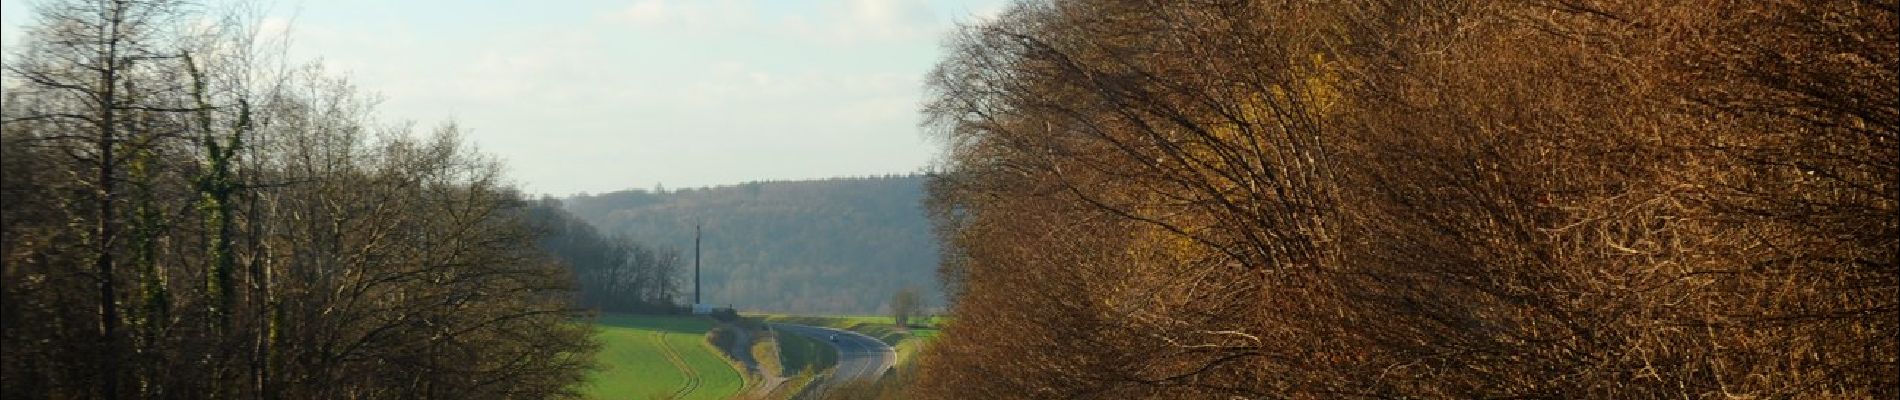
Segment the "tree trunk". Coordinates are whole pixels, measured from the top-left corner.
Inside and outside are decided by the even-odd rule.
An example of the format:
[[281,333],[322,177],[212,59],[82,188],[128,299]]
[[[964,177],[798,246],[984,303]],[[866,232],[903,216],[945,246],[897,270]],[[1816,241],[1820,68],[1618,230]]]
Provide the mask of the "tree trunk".
[[115,156],[117,120],[118,52],[120,24],[123,20],[123,9],[114,6],[108,12],[106,44],[103,50],[99,84],[100,93],[99,122],[100,134],[96,144],[100,152],[97,174],[96,200],[98,204],[94,236],[97,254],[94,265],[97,276],[99,297],[100,368],[103,397],[110,399],[118,398],[120,363],[118,344],[119,327],[115,275],[112,248],[118,232],[115,222],[116,181],[114,172],[118,168]]

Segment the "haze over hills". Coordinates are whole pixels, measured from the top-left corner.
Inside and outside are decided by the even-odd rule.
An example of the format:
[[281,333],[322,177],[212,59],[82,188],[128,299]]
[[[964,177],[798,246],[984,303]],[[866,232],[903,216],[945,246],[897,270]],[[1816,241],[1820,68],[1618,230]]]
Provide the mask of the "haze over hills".
[[863,314],[884,312],[891,295],[907,284],[920,288],[930,306],[941,305],[940,287],[936,282],[937,247],[921,205],[925,177],[918,175],[839,179],[757,182],[726,186],[672,190],[630,190],[594,195],[581,194],[564,200],[567,210],[609,234],[617,233],[644,244],[678,248],[685,262],[683,300],[691,302],[691,263],[694,222],[703,226],[703,302],[751,310],[799,313]]

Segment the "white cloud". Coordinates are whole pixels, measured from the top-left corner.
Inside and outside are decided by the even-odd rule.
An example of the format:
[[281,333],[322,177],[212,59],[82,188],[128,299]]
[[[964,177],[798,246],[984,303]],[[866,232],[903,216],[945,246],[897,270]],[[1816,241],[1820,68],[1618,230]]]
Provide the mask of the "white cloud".
[[677,2],[669,2],[665,0],[642,0],[615,10],[605,16],[605,20],[639,28],[666,29],[684,29],[696,31],[727,29],[749,25],[755,13],[754,4],[748,1],[734,0],[693,0]]
[[261,19],[256,30],[258,38],[273,38],[285,36],[290,33],[292,25],[290,19],[279,17],[268,17]]
[[635,28],[676,33],[699,34],[710,32],[761,34],[797,38],[804,41],[838,45],[874,42],[897,42],[933,37],[949,24],[940,20],[928,2],[923,0],[828,0],[811,4],[789,13],[775,12],[772,17],[761,18],[761,3],[744,0],[639,0],[607,12],[603,19],[612,23]]
[[811,19],[795,15],[781,18],[780,28],[809,39],[835,44],[847,44],[884,41],[902,41],[919,39],[937,34],[946,24],[938,19],[928,3],[921,0],[844,0],[824,3],[817,8],[818,14]]
[[665,0],[642,0],[612,14],[609,18],[616,21],[625,22],[640,25],[650,25],[659,23],[665,20],[667,16],[667,5]]
[[460,71],[459,78],[452,80],[457,84],[443,89],[459,92],[461,96],[493,100],[518,99],[547,81],[546,79],[524,79],[524,77],[541,77],[548,76],[547,70],[550,64],[546,56],[534,54],[506,54],[489,52]]
[[891,28],[899,28],[932,23],[933,16],[928,4],[919,0],[849,0],[846,6],[850,17],[857,22],[867,25]]

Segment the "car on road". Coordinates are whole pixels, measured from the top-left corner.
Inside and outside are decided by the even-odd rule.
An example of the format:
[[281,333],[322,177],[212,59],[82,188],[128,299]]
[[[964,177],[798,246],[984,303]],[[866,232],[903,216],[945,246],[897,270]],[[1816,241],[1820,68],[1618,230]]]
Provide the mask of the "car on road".
[[838,336],[837,334],[833,334],[829,336],[829,340],[832,342],[838,342]]

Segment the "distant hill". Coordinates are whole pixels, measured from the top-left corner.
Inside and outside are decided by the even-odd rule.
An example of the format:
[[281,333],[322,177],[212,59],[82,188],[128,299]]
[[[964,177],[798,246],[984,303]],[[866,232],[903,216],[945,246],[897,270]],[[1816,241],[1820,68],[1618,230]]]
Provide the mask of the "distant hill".
[[666,191],[632,190],[567,198],[564,202],[568,211],[608,233],[618,233],[645,244],[679,249],[684,261],[683,303],[692,301],[691,264],[694,221],[703,224],[704,302],[750,310],[797,313],[883,313],[892,294],[905,285],[914,285],[925,291],[928,305],[941,305],[940,287],[936,282],[937,247],[921,207],[925,178],[919,175],[844,179],[756,182],[727,186]]

